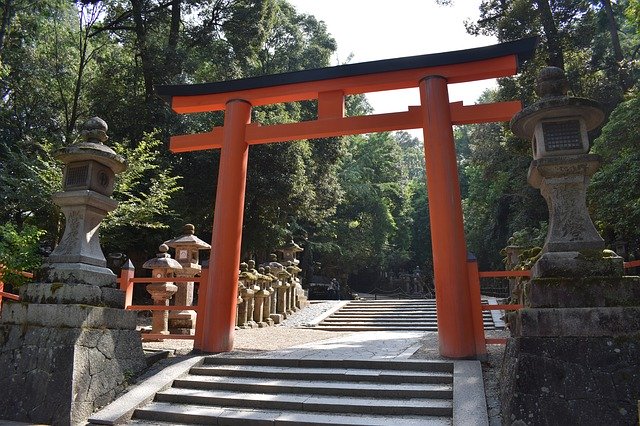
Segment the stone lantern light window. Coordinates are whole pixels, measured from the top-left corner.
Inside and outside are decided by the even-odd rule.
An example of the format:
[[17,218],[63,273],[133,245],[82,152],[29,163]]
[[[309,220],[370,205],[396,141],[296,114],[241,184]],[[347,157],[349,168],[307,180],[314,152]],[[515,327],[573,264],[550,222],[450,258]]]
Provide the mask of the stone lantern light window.
[[579,117],[568,117],[566,118],[542,120],[535,125],[532,143],[532,147],[535,158],[558,155],[566,155],[586,153],[589,151],[589,143],[585,121]]
[[74,162],[69,164],[65,167],[64,178],[64,190],[80,190],[87,189],[95,191],[102,194],[109,194],[113,192],[114,178],[114,173],[111,169],[96,161],[86,161]]

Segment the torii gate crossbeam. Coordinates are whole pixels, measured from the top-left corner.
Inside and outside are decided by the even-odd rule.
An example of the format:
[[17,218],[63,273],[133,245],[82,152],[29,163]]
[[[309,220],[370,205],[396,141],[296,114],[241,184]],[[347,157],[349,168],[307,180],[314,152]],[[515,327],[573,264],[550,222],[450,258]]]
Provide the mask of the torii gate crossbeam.
[[[170,149],[175,152],[220,148],[221,154],[212,241],[212,254],[201,341],[196,342],[195,347],[207,352],[223,352],[232,350],[233,342],[248,152],[249,145],[305,139],[416,128],[423,128],[432,240],[440,355],[453,358],[469,358],[484,355],[486,351],[484,340],[474,331],[473,304],[469,289],[466,265],[467,256],[452,126],[456,124],[507,121],[521,109],[520,101],[468,106],[449,102],[447,84],[514,75],[521,63],[533,54],[538,39],[530,38],[481,48],[355,64],[214,83],[156,87],[157,93],[168,100],[176,113],[190,113],[225,110],[224,126],[202,134],[171,137]],[[420,88],[421,104],[402,112],[345,118],[344,99],[345,95],[408,88]],[[317,120],[264,126],[250,123],[251,107],[300,100],[316,99],[318,103]]]

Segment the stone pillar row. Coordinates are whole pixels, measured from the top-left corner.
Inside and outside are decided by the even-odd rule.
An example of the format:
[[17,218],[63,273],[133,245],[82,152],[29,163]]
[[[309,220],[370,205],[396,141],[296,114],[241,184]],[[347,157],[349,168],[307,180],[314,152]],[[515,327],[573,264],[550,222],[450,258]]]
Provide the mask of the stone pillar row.
[[271,254],[271,261],[260,265],[257,270],[255,260],[241,263],[238,284],[238,304],[236,326],[242,328],[266,327],[274,324],[278,324],[294,312],[302,308],[307,302],[298,275],[301,270],[292,261],[285,261],[284,265],[278,262],[276,255]]
[[[302,270],[292,261],[285,261],[283,265],[277,261],[277,256],[272,253],[270,262],[262,264],[257,270],[255,260],[241,263],[238,279],[238,290],[236,320],[236,327],[243,328],[265,327],[278,324],[294,312],[306,305],[306,297],[302,288],[298,275]],[[168,281],[174,275],[179,276],[182,267],[167,254],[167,245],[163,244],[157,257],[145,263],[144,268],[153,269],[153,277],[166,277]],[[168,305],[171,298],[178,296],[176,285],[170,282],[149,284],[146,289],[151,293],[156,305]],[[163,334],[176,333],[167,322],[171,319],[167,311],[154,311],[153,333]],[[189,300],[193,298],[192,294],[188,294]],[[194,330],[189,330],[191,335]],[[161,266],[158,262],[164,262]]]

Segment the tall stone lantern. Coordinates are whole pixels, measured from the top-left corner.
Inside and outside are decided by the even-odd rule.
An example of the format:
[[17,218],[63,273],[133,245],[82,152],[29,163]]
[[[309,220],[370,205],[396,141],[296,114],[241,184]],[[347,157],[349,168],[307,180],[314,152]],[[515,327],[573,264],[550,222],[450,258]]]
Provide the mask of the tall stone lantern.
[[529,183],[540,190],[549,207],[549,229],[542,255],[533,268],[531,280],[524,284],[524,307],[508,315],[508,322],[511,333],[506,345],[501,374],[501,399],[503,424],[537,424],[551,421],[556,424],[637,424],[640,372],[640,283],[639,277],[623,276],[623,259],[610,250],[604,250],[604,242],[595,229],[586,207],[586,191],[589,180],[600,165],[600,157],[590,153],[587,132],[601,124],[604,114],[596,102],[586,99],[566,96],[568,84],[561,69],[549,67],[540,72],[537,89],[541,99],[516,115],[510,124],[515,135],[532,140],[533,159],[528,172]]
[[[168,306],[170,298],[177,292],[178,288],[170,279],[175,276],[176,271],[181,270],[182,266],[167,253],[169,247],[165,244],[161,244],[155,258],[150,259],[143,264],[143,268],[152,270],[152,278],[166,278],[167,282],[154,282],[147,285],[146,289],[151,295],[154,305],[159,306]],[[154,311],[152,317],[152,333],[157,334],[169,334],[168,325],[168,311],[164,310]]]
[[[191,224],[186,224],[183,228],[183,235],[165,242],[168,247],[175,249],[175,259],[183,268],[176,271],[176,277],[185,277],[190,278],[194,277],[200,273],[202,268],[199,262],[199,252],[202,250],[208,250],[212,247],[202,240],[195,236],[195,227]],[[193,334],[195,329],[196,312],[192,310],[182,310],[178,311],[172,311],[169,315],[169,328],[172,333],[179,334]],[[175,305],[180,306],[190,306],[193,304],[194,282],[185,282],[183,283],[177,283],[178,290],[174,297]]]
[[132,376],[147,368],[139,334],[136,328],[137,313],[124,309],[125,293],[115,287],[116,276],[106,265],[106,260],[99,245],[98,228],[105,215],[118,205],[109,196],[113,191],[115,174],[125,170],[125,160],[103,143],[107,140],[107,124],[96,116],[84,123],[81,140],[53,154],[65,164],[63,190],[53,196],[53,200],[62,210],[67,221],[62,240],[49,257],[35,281],[19,287],[21,302],[3,305],[0,321],[0,387],[1,388],[0,419],[40,424],[85,425],[89,416],[124,390]]
[[534,272],[539,275],[556,274],[559,267],[568,273],[582,271],[580,262],[570,260],[576,257],[570,253],[587,250],[602,250],[605,246],[590,217],[586,205],[586,191],[590,178],[600,166],[600,156],[589,153],[590,146],[587,132],[599,126],[604,121],[604,114],[598,103],[589,99],[567,96],[568,83],[561,68],[547,67],[541,71],[537,81],[536,91],[541,98],[538,102],[524,109],[511,120],[511,128],[518,137],[531,140],[533,157],[528,172],[528,182],[540,191],[547,203],[549,211],[549,229],[542,251],[543,255]]
[[55,194],[53,198],[54,203],[61,207],[66,219],[65,231],[61,240],[46,261],[44,272],[45,280],[51,282],[72,282],[103,286],[115,286],[116,275],[106,267],[107,263],[100,246],[98,231],[99,225],[108,212],[114,210],[118,203],[109,197],[113,193],[115,174],[122,172],[126,167],[125,160],[103,143],[108,140],[106,123],[97,116],[86,121],[81,132],[82,142],[73,144],[56,152],[53,156],[65,164],[63,180],[63,191]]

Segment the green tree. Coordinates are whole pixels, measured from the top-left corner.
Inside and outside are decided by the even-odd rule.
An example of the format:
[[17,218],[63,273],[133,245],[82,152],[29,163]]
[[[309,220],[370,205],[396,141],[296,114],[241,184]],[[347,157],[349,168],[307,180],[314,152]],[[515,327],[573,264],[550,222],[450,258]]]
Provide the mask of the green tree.
[[39,251],[40,238],[45,232],[32,225],[26,225],[19,229],[12,223],[8,222],[0,225],[0,281],[11,285],[14,289],[24,283],[27,279],[19,272],[33,272],[41,265],[41,255]]
[[629,99],[619,105],[613,112],[608,122],[604,127],[600,136],[594,141],[593,152],[602,156],[603,164],[593,177],[588,190],[588,202],[595,222],[604,237],[610,245],[617,240],[622,240],[629,243],[629,252],[637,252],[640,248],[640,232],[638,228],[640,217],[640,187],[639,183],[640,169],[640,152],[638,148],[640,133],[635,123],[635,119],[640,112],[640,96],[635,92]]
[[170,199],[181,188],[178,184],[180,177],[173,174],[171,169],[163,165],[159,152],[162,142],[156,138],[156,134],[148,133],[133,148],[129,148],[128,144],[115,142],[113,147],[116,152],[128,160],[128,168],[117,176],[113,197],[119,202],[118,207],[105,218],[102,227],[102,241],[108,250],[122,250],[122,248],[144,248],[156,246],[163,240],[163,235],[175,221],[175,214],[169,206]]

